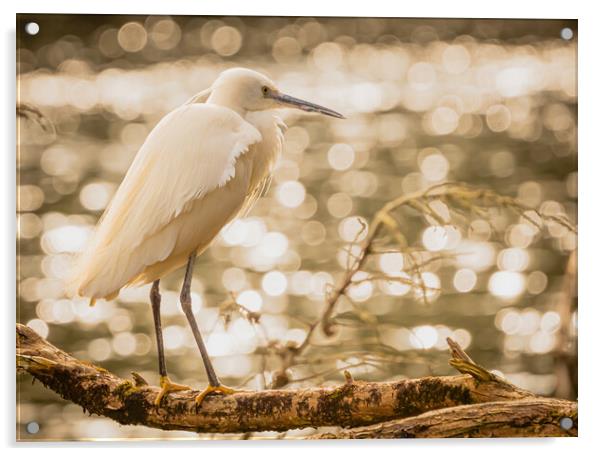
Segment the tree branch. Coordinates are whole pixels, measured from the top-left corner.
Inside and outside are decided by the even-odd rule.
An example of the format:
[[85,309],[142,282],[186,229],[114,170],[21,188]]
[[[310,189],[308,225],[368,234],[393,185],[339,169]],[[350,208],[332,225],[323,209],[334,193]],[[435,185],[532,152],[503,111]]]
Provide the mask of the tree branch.
[[[360,220],[362,227],[347,249],[350,260],[342,277],[337,285],[326,290],[325,305],[319,317],[309,324],[305,337],[298,345],[287,345],[277,352],[282,360],[280,368],[274,372],[271,387],[277,388],[287,385],[291,380],[286,371],[295,364],[296,359],[310,347],[314,335],[319,328],[326,337],[334,335],[336,307],[341,297],[348,295],[349,289],[362,281],[402,282],[415,290],[426,304],[428,300],[428,294],[438,290],[426,286],[422,276],[422,270],[429,262],[441,257],[428,251],[428,258],[421,259],[418,251],[408,243],[407,236],[396,217],[402,208],[410,208],[421,214],[429,225],[442,226],[453,224],[452,218],[475,214],[482,218],[488,218],[492,210],[502,209],[509,211],[522,218],[521,223],[529,223],[539,231],[547,223],[557,224],[576,234],[578,230],[565,215],[542,213],[526,205],[515,198],[501,195],[492,190],[470,186],[463,183],[445,182],[408,194],[403,194],[387,202],[374,215],[368,225]],[[391,247],[391,251],[403,254],[408,267],[398,272],[404,272],[408,277],[403,277],[398,274],[378,274],[370,273],[362,279],[353,279],[359,271],[367,272],[369,259],[378,253],[377,244],[382,242]],[[438,210],[433,206],[439,202],[446,210]],[[358,252],[353,252],[353,246],[359,248]]]
[[196,391],[179,392],[167,396],[159,409],[152,404],[160,388],[150,386],[139,376],[134,376],[134,382],[120,378],[102,368],[75,358],[54,346],[26,326],[17,324],[17,363],[19,370],[25,371],[64,398],[81,406],[89,412],[110,418],[122,424],[134,424],[167,430],[174,429],[202,432],[236,433],[268,430],[279,431],[305,427],[333,426],[350,427],[362,426],[404,417],[414,416],[429,411],[466,404],[476,404],[495,401],[518,401],[534,398],[533,394],[508,383],[477,365],[456,345],[451,342],[453,359],[449,362],[466,375],[431,377],[390,382],[371,382],[355,381],[349,375],[344,384],[335,388],[319,388],[296,390],[273,390],[239,393],[229,396],[209,396],[197,410],[194,401]]
[[[347,439],[380,438],[384,439],[403,438],[442,438],[465,437],[552,437],[577,436],[577,403],[554,399],[534,398],[508,402],[492,402],[474,405],[457,406],[425,413],[418,416],[391,421],[384,423],[341,431],[336,433],[323,433],[309,438],[315,439]],[[568,429],[561,427],[561,421],[564,417],[572,419],[572,426]]]

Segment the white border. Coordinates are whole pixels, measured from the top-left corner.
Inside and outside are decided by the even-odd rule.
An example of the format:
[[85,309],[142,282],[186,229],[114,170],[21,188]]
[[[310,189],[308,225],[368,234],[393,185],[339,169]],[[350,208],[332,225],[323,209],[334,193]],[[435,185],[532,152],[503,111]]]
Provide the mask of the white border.
[[[464,441],[310,442],[202,442],[197,444],[181,442],[137,443],[147,451],[165,452],[169,447],[196,448],[184,451],[222,451],[232,449],[245,454],[273,452],[305,455],[309,451],[329,449],[355,455],[372,449],[389,452],[418,452],[422,454],[442,454],[452,451],[468,455],[475,454],[505,455],[517,449],[544,452],[548,455],[574,453],[591,454],[599,444],[596,440],[596,424],[600,422],[601,396],[596,384],[600,382],[601,306],[598,287],[601,256],[602,222],[598,181],[602,172],[599,134],[595,135],[600,128],[600,85],[602,81],[599,53],[600,33],[600,16],[596,14],[595,2],[586,0],[531,2],[523,0],[506,0],[499,2],[460,0],[421,1],[353,0],[329,1],[321,0],[222,0],[218,1],[188,0],[100,0],[94,1],[46,0],[20,0],[17,5],[1,2],[3,68],[1,72],[3,100],[1,112],[0,135],[3,139],[2,181],[0,185],[3,221],[0,225],[3,257],[1,262],[0,287],[4,292],[4,331],[0,340],[8,345],[1,350],[3,364],[7,377],[3,383],[1,426],[3,441],[10,451],[14,450],[14,363],[14,264],[15,234],[14,107],[15,95],[14,80],[15,12],[25,13],[188,14],[358,16],[544,18],[579,18],[579,118],[580,174],[579,178],[580,242],[585,248],[581,250],[579,286],[581,310],[580,317],[580,374],[579,385],[581,401],[578,439],[521,439]],[[73,451],[96,454],[115,448],[133,445],[124,443],[84,444],[66,444]],[[64,444],[46,444],[44,450],[52,454],[65,451]],[[41,451],[30,447],[24,451]]]

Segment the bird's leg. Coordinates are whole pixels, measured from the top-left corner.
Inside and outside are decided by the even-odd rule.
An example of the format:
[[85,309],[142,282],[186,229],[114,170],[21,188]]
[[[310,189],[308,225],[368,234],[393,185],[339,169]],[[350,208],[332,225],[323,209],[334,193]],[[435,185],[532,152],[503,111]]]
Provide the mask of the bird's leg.
[[155,280],[151,288],[150,297],[152,307],[155,331],[157,344],[159,363],[160,382],[161,390],[155,400],[155,405],[159,406],[164,396],[170,392],[186,390],[191,389],[187,386],[172,383],[167,375],[165,360],[161,321],[160,311],[161,297],[159,290],[159,280]]
[[199,349],[209,382],[207,388],[198,395],[195,400],[197,406],[200,405],[206,396],[211,393],[232,394],[237,390],[222,385],[215,372],[192,310],[191,299],[191,287],[192,273],[197,252],[193,252],[189,257],[185,274],[184,283],[183,282],[180,298],[181,304],[190,326]]

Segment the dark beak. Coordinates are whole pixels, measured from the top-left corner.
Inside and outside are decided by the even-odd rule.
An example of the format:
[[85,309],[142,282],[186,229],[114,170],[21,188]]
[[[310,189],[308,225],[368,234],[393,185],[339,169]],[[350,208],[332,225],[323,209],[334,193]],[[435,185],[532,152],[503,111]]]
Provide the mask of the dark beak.
[[269,93],[268,96],[279,102],[284,105],[299,109],[308,112],[314,112],[337,118],[344,119],[345,117],[341,114],[335,111],[325,107],[306,101],[285,94],[277,93]]

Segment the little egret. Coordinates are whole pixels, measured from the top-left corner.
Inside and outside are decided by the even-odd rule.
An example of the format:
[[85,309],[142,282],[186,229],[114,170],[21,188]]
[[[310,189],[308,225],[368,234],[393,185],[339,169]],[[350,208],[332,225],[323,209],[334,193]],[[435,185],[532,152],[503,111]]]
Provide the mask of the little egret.
[[77,263],[70,286],[71,294],[90,298],[92,304],[98,298],[113,299],[124,286],[152,283],[150,294],[158,351],[161,391],[155,401],[157,407],[167,393],[190,388],[170,381],[166,371],[161,324],[159,280],[167,274],[185,265],[186,269],[180,296],[181,305],[197,343],[207,375],[209,386],[195,398],[198,405],[208,393],[232,394],[234,390],[221,384],[214,370],[192,311],[191,298],[191,280],[195,258],[207,248],[223,227],[239,215],[247,213],[268,184],[273,167],[282,150],[282,121],[267,110],[290,107],[338,118],[344,117],[333,110],[281,93],[272,81],[262,74],[248,69],[236,68],[223,71],[210,87],[164,117],[152,130],[136,155],[121,184],[98,224],[87,247]]

